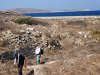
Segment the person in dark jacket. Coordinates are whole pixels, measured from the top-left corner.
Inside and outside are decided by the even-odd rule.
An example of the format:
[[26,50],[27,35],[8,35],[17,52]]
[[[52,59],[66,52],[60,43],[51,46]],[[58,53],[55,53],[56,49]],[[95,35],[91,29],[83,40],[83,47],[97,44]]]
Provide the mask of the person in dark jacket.
[[19,75],[23,75],[22,72],[23,66],[27,67],[26,66],[26,60],[24,56],[23,56],[21,52],[15,51],[14,54],[14,64],[15,66],[17,62],[18,71]]

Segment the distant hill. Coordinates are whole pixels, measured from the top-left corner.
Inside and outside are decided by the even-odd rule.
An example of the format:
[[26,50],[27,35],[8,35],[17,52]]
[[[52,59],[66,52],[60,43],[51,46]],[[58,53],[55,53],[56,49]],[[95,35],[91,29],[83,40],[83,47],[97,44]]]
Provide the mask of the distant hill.
[[66,9],[60,10],[55,10],[43,9],[30,8],[17,8],[13,9],[6,10],[8,11],[12,11],[20,13],[40,13],[53,12],[71,12],[84,11],[92,11],[88,9],[78,10],[64,10]]
[[20,13],[39,13],[46,12],[50,12],[50,10],[42,9],[30,8],[18,8],[14,9],[10,9],[6,11],[12,11]]
[[53,12],[74,12],[74,10],[54,10],[42,9],[30,8],[17,8],[13,9],[6,10],[8,11],[12,11],[20,13],[40,13]]

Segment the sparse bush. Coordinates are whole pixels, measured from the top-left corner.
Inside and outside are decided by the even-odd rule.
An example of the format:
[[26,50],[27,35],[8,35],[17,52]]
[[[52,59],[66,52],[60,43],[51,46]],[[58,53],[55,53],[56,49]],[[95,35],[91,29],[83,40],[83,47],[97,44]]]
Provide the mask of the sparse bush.
[[96,40],[100,41],[100,30],[92,30],[92,35]]
[[55,38],[61,41],[62,40],[66,38],[66,35],[58,34],[59,35],[55,35]]
[[0,41],[0,47],[5,47],[10,43],[6,40],[2,40],[4,41]]
[[51,34],[49,33],[51,32],[46,32],[45,34],[48,38],[52,38]]
[[6,28],[5,24],[1,19],[0,21],[0,31],[4,30]]
[[61,47],[61,46],[58,40],[53,40],[50,42],[50,46],[54,49],[60,49]]
[[11,25],[7,24],[2,20],[0,20],[0,31],[11,30],[9,29],[15,28]]
[[70,25],[81,26],[86,26],[86,22],[82,21],[70,21],[66,24]]

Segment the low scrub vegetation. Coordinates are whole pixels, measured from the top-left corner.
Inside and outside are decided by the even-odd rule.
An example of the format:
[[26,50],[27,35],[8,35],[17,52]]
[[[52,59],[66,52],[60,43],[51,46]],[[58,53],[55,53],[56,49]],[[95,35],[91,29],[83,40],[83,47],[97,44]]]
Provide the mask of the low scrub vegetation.
[[0,20],[0,31],[2,31],[6,30],[10,28],[4,21]]
[[15,23],[21,24],[25,24],[32,25],[33,23],[33,21],[31,19],[27,18],[22,18],[14,20]]
[[4,47],[8,46],[9,42],[7,40],[3,40],[1,41],[0,42],[0,47]]
[[86,23],[83,21],[78,21],[80,20],[76,21],[70,21],[66,24],[70,25],[81,26],[86,26]]
[[43,22],[39,20],[28,18],[20,18],[13,21],[16,23],[21,24],[34,25],[47,25],[49,23]]
[[96,40],[100,41],[100,30],[92,30],[92,34],[93,36]]

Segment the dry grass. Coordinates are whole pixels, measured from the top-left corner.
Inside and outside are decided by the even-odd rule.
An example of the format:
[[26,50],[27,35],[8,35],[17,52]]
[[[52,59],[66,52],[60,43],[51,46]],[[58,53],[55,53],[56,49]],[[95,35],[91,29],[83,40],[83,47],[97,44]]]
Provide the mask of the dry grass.
[[88,24],[86,22],[78,20],[79,21],[70,21],[66,24],[70,25],[79,26],[86,26]]
[[99,75],[100,73],[100,62],[99,64],[100,60],[100,55],[88,55],[85,57],[84,55],[84,58],[80,58],[70,59],[66,59],[58,61],[57,62],[53,64],[47,65],[44,69],[46,73],[45,75],[67,75],[65,74],[70,75]]

